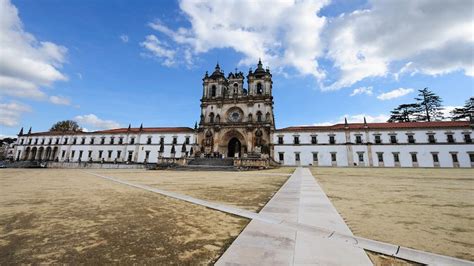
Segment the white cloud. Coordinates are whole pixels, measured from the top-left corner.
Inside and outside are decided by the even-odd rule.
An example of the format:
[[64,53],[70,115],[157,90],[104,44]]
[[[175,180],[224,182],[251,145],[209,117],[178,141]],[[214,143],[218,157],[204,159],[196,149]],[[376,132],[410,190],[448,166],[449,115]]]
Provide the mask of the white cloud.
[[415,90],[411,88],[398,88],[385,93],[383,93],[377,96],[377,99],[384,101],[384,100],[388,100],[398,98],[413,92]]
[[64,47],[47,41],[37,41],[34,36],[24,31],[22,23],[18,15],[18,10],[7,0],[0,0],[0,10],[2,10],[0,18],[0,95],[38,99],[45,97],[45,93],[41,91],[40,87],[49,86],[56,81],[64,81],[68,79],[59,69],[65,61],[65,56],[68,50]]
[[[193,62],[192,58],[213,49],[230,48],[242,55],[239,65],[253,66],[260,57],[274,69],[281,73],[286,73],[289,68],[301,75],[310,75],[315,77],[323,90],[335,90],[350,86],[359,81],[375,77],[394,77],[398,79],[400,75],[419,73],[430,75],[440,75],[456,71],[463,71],[465,75],[474,76],[473,52],[474,34],[472,27],[474,15],[470,1],[454,0],[447,3],[442,0],[427,0],[369,1],[368,9],[358,10],[333,18],[322,17],[317,14],[323,7],[329,4],[329,0],[273,1],[230,0],[226,1],[202,0],[182,0],[179,7],[192,26],[171,29],[158,20],[148,24],[160,34],[155,55],[171,65],[183,62],[189,65]],[[323,59],[333,65],[331,69],[321,69],[320,63]],[[173,42],[172,49],[163,45],[164,37]],[[151,43],[148,36],[144,43]]]
[[61,96],[50,96],[49,99],[51,103],[58,105],[71,105],[71,100],[69,98]]
[[171,66],[175,64],[175,57],[176,51],[170,48],[168,48],[166,44],[162,42],[154,35],[147,35],[146,38],[144,42],[140,43],[141,46],[145,48],[150,52],[152,53],[152,55],[160,59],[161,60],[163,65],[167,66]]
[[[328,36],[327,43],[328,50],[327,57],[334,62],[334,67],[341,71],[340,79],[323,89],[331,90],[349,86],[361,80],[371,77],[381,77],[393,73],[397,79],[400,74],[409,73],[421,73],[429,75],[439,75],[460,70],[470,76],[474,75],[474,60],[472,52],[474,41],[472,1],[455,0],[448,3],[442,0],[399,0],[397,1],[370,1],[371,5],[370,9],[362,10],[357,10],[350,14],[343,15],[331,22],[327,32]],[[400,70],[395,68],[396,63],[404,65]]]
[[89,114],[85,115],[79,115],[73,118],[75,120],[82,125],[88,125],[94,127],[92,128],[101,129],[107,129],[116,128],[120,127],[120,124],[112,120],[105,120],[101,119],[95,115],[93,114]]
[[128,43],[129,39],[128,35],[123,34],[119,36],[119,37],[123,43]]
[[369,95],[369,96],[373,94],[373,87],[371,86],[367,87],[361,87],[354,89],[350,96],[356,96],[354,95],[364,94]]
[[11,102],[9,103],[0,103],[0,125],[6,126],[9,127],[17,126],[19,123],[22,114],[26,112],[31,112],[31,108],[29,106],[16,102]]
[[158,20],[148,25],[184,48],[178,48],[180,60],[189,61],[190,53],[197,55],[213,49],[230,48],[243,55],[239,65],[255,65],[258,58],[262,58],[265,64],[270,64],[274,68],[292,67],[299,73],[305,75],[311,75],[319,79],[324,77],[324,72],[319,69],[316,59],[323,54],[323,46],[320,39],[320,34],[327,20],[317,15],[320,9],[327,4],[330,0],[276,1],[254,1],[250,0],[218,1],[206,0],[202,1],[184,0],[179,3],[181,9],[191,24],[191,28],[179,28],[173,31]]
[[374,115],[361,114],[357,114],[353,115],[346,114],[334,120],[322,122],[315,123],[312,125],[319,126],[328,126],[336,124],[344,123],[346,117],[347,118],[348,123],[363,123],[365,116],[367,124],[368,123],[372,123],[385,122],[389,119],[389,116],[384,114]]

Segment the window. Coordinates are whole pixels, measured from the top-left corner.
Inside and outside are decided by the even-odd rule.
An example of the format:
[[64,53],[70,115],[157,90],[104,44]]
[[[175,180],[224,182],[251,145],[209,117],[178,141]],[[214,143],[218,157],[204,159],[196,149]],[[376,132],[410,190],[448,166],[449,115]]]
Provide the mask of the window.
[[317,152],[313,152],[313,160],[314,162],[318,162],[318,153]]
[[118,144],[122,145],[123,143],[123,137],[119,137],[119,139]]
[[83,153],[83,151],[81,150],[79,151],[79,155],[78,159],[81,160]]
[[130,140],[130,144],[134,144],[135,143],[135,139],[133,136]]
[[111,137],[110,140],[110,144],[114,144],[114,142],[115,138],[113,137]]
[[278,144],[284,144],[284,140],[283,136],[278,136]]
[[455,141],[453,135],[454,134],[447,134],[447,142],[450,143],[454,143]]
[[147,144],[152,144],[152,137],[148,137],[147,140]]
[[114,151],[110,150],[108,152],[108,158],[110,159],[112,156],[112,152]]
[[329,138],[329,143],[331,144],[335,144],[335,139],[334,135],[330,135]]
[[92,156],[92,150],[89,150],[88,153],[88,158],[90,159]]
[[145,154],[145,161],[148,161],[149,159],[150,151],[146,151]]
[[397,142],[397,140],[396,135],[390,135],[390,143],[392,144],[396,144]]
[[173,137],[172,145],[173,144],[177,144],[177,137]]
[[185,144],[189,145],[190,143],[190,137],[188,136],[186,136],[185,140]]
[[72,144],[75,145],[77,144],[77,138],[73,138],[73,140]]
[[439,158],[438,153],[432,153],[433,162],[435,163],[439,163]]
[[413,163],[416,163],[417,161],[417,153],[411,153],[411,158]]
[[299,136],[294,136],[294,144],[298,145],[299,144],[300,144],[299,140]]
[[359,163],[363,163],[364,161],[364,154],[365,153],[361,152],[356,153],[358,154],[358,159]]
[[65,146],[68,142],[68,138],[65,138],[64,141],[63,145],[64,144]]
[[436,143],[436,140],[434,134],[429,134],[428,137],[428,142],[431,143]]
[[214,113],[211,112],[209,116],[209,121],[210,123],[214,123]]
[[408,134],[408,143],[415,143],[414,135],[410,134],[409,136]]
[[133,151],[129,151],[128,154],[128,159],[126,160],[131,161],[132,161],[133,157]]
[[474,153],[469,153],[470,162],[473,163],[474,163]]
[[331,153],[331,160],[332,162],[336,162],[337,160],[337,156],[335,152]]
[[282,162],[284,161],[284,154],[285,153],[281,152],[279,154],[279,161]]
[[295,153],[295,161],[298,162],[300,161],[300,153]]
[[[43,138],[41,142],[41,145],[44,145],[45,143],[45,139]],[[75,144],[75,143],[74,142],[74,144]]]
[[360,135],[356,135],[356,142],[357,144],[361,144],[362,142],[362,136]]
[[24,141],[24,139],[21,139],[20,141],[20,145],[23,145]]
[[[38,138],[36,138],[35,141],[35,145],[39,144],[38,143]],[[66,139],[67,141],[67,138]]]
[[465,133],[464,136],[464,141],[467,143],[472,143],[472,141],[471,137],[469,133]]
[[105,144],[105,137],[102,137],[100,143],[101,145]]
[[451,153],[451,155],[453,163],[458,163],[458,158],[457,153]]
[[52,138],[49,138],[48,145],[51,145],[52,143]]
[[56,138],[56,140],[55,144],[58,145],[60,140],[59,138]]
[[29,139],[28,144],[29,145],[33,144],[32,143],[32,139]]
[[384,162],[383,153],[381,152],[377,152],[378,162],[382,162],[380,163]]
[[[81,142],[82,146],[83,145],[85,144],[86,138],[84,137],[82,137]],[[93,139],[92,141],[93,137],[91,140],[91,141],[93,145]]]
[[164,137],[160,137],[160,144],[163,144],[165,139]]
[[217,91],[217,89],[215,85],[214,84],[211,88],[211,97],[216,97]]
[[98,154],[99,159],[102,159],[103,151],[101,150],[99,150],[99,156]]
[[311,143],[313,144],[317,144],[317,136],[313,135],[312,137],[311,135]]
[[259,95],[263,94],[263,90],[262,85],[261,83],[257,83],[257,91],[256,91],[258,95]]
[[[90,142],[91,145],[94,144],[95,138],[93,137],[91,137]],[[85,138],[84,141],[85,143]]]
[[399,163],[400,161],[399,157],[399,153],[393,153],[394,164],[395,163]]
[[117,151],[117,155],[116,157],[118,160],[121,156],[121,151]]
[[[74,150],[71,152],[71,160],[73,160],[75,156],[75,151]],[[63,157],[64,157],[64,153],[63,153]],[[63,151],[64,152],[64,151]]]
[[238,85],[239,84],[235,83],[233,85],[233,94],[236,95],[238,94]]
[[257,122],[262,122],[262,114],[259,110],[256,115],[257,115]]

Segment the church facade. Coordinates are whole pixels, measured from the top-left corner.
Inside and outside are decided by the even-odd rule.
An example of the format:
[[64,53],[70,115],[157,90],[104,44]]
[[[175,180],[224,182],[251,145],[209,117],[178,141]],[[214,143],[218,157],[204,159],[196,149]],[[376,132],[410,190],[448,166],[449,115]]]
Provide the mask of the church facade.
[[269,69],[264,69],[260,60],[255,70],[250,70],[245,77],[243,72],[230,73],[226,76],[218,64],[211,74],[206,73],[203,79],[200,119],[195,128],[183,127],[156,127],[122,128],[89,132],[32,132],[31,128],[26,134],[21,129],[11,159],[19,161],[25,160],[82,163],[134,163],[138,164],[180,160],[185,162],[197,158],[209,157],[226,158],[234,158],[234,162],[266,161],[274,164],[289,165],[380,167],[474,167],[473,123],[466,121],[452,121],[393,123],[346,123],[329,126],[299,126],[276,129],[273,110],[272,77]]
[[201,111],[199,127],[197,131],[198,157],[200,154],[233,157],[240,157],[244,154],[270,156],[271,134],[275,130],[273,110],[272,83],[272,76],[269,70],[263,68],[260,60],[255,71],[249,71],[247,78],[247,85],[245,89],[243,72],[230,73],[225,77],[218,64],[211,75],[206,74],[203,80],[203,95],[201,101]]

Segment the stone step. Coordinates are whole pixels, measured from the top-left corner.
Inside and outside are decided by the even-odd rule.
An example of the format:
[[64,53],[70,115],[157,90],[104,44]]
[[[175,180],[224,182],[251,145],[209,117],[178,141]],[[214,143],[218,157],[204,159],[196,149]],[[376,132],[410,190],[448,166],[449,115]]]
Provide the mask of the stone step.
[[228,158],[222,159],[224,158],[196,158],[188,162],[188,165],[194,165],[213,166],[233,166],[234,164],[233,159]]

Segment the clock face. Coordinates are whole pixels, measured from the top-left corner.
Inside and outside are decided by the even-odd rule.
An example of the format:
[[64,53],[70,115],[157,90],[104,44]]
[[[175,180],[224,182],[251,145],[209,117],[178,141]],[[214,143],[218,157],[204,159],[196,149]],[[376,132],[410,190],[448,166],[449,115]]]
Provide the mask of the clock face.
[[240,110],[238,109],[234,109],[229,112],[228,119],[232,122],[240,122],[242,119],[242,114]]

